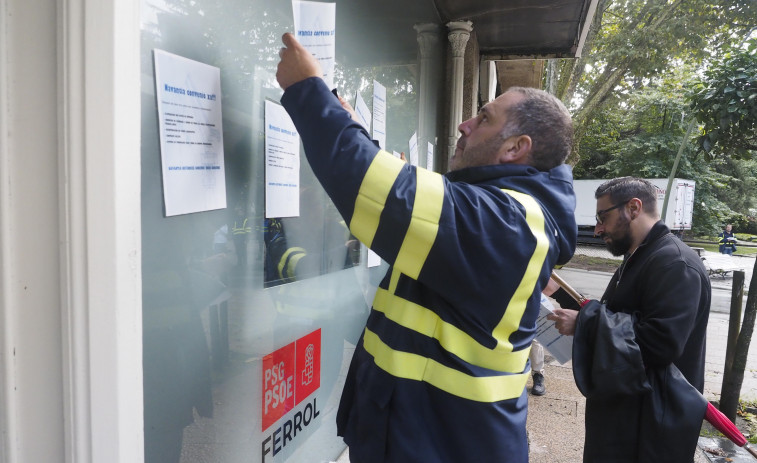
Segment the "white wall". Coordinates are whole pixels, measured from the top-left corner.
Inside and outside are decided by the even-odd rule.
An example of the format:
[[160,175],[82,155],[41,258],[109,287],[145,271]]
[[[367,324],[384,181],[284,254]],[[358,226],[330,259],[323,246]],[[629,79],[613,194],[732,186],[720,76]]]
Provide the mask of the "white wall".
[[[56,461],[63,453],[64,441],[60,426],[63,422],[61,332],[58,243],[59,227],[57,200],[58,194],[56,83],[56,10],[41,0],[24,1],[6,1],[2,42],[4,46],[2,105],[3,136],[2,167],[2,216],[2,293],[3,339],[2,352],[4,413],[3,430],[8,433],[4,443],[6,461]],[[32,436],[45,445],[31,445]]]
[[138,3],[125,0],[5,0],[0,3],[0,375],[0,462],[10,463],[74,461],[136,462],[142,459],[141,401],[141,336],[139,262],[139,52]]

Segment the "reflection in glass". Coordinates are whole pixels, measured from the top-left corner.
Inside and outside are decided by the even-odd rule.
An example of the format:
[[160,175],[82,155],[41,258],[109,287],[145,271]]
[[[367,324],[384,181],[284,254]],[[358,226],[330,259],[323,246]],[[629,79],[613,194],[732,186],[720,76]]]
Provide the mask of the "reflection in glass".
[[[303,159],[301,166],[300,217],[266,219],[264,207],[264,102],[268,98],[278,101],[282,93],[274,81],[281,33],[291,29],[291,3],[274,0],[143,0],[142,5],[142,193],[143,329],[145,461],[149,463],[262,462],[261,445],[281,423],[262,431],[262,358],[317,329],[322,330],[320,386],[307,401],[317,400],[319,416],[269,462],[334,460],[344,446],[336,434],[334,416],[352,350],[364,325],[374,290],[387,267],[366,268],[362,251]],[[164,215],[152,50],[157,48],[220,68],[225,153],[227,209],[170,217]],[[407,142],[417,126],[415,82],[411,66],[356,68],[340,65],[337,74],[338,90],[352,102],[358,90],[369,103],[372,81],[378,80],[387,87],[387,150],[407,151]]]
[[283,218],[266,218],[263,225],[265,250],[264,279],[266,287],[274,286],[349,268],[360,263],[360,250],[359,243],[351,234],[344,221],[325,195],[321,195],[320,187],[313,184],[301,188],[300,205],[301,215],[297,217]]

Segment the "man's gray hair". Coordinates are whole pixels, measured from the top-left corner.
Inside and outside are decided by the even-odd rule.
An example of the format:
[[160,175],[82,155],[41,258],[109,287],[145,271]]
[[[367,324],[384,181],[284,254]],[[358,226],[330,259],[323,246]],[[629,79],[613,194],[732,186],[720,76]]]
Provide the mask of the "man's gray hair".
[[644,213],[657,216],[657,188],[651,183],[644,179],[630,176],[615,178],[601,184],[595,192],[595,198],[597,199],[608,194],[611,202],[615,204],[637,198],[642,201]]
[[515,135],[528,135],[532,141],[532,150],[530,154],[530,165],[544,172],[563,163],[570,153],[573,141],[573,127],[571,117],[567,109],[559,99],[545,91],[539,89],[527,87],[510,87],[507,91],[519,92],[524,98],[509,108],[507,114],[508,121],[501,133],[503,140]]

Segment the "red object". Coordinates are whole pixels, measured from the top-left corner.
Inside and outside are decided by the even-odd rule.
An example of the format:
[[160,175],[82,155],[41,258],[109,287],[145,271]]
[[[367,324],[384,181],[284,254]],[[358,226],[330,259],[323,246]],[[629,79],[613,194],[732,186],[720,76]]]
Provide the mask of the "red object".
[[735,425],[721,412],[710,403],[708,403],[705,418],[710,423],[739,447],[743,447],[747,442],[746,438],[741,433]]
[[263,357],[263,373],[262,378],[263,382],[262,406],[262,431],[266,429],[295,407],[294,385],[295,367],[295,343],[293,342]]
[[746,439],[734,424],[721,412],[710,403],[708,402],[705,419],[709,422],[729,439],[738,446],[743,448],[750,453],[753,457],[757,458],[757,449],[756,449],[748,444]]
[[321,347],[321,330],[320,328],[297,340],[295,344],[296,357],[295,364],[295,404],[298,405],[307,397],[318,389],[320,385]]
[[262,366],[262,423],[262,432],[284,416],[320,387],[321,359],[321,330],[320,328],[263,357]]

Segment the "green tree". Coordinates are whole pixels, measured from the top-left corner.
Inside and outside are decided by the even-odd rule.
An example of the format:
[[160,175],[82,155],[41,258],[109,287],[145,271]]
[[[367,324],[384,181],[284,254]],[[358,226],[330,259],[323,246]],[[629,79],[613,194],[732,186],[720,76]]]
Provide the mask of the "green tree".
[[[685,116],[688,109],[683,90],[687,85],[687,76],[692,74],[691,70],[682,68],[664,78],[652,79],[647,86],[629,95],[619,109],[614,107],[604,107],[588,126],[582,144],[582,160],[574,170],[578,178],[607,178],[630,175],[648,178],[667,178],[670,172],[682,139],[686,133],[688,122]],[[734,214],[721,195],[732,178],[721,172],[709,163],[702,162],[702,156],[697,156],[693,139],[687,143],[676,176],[680,178],[693,179],[697,182],[693,224],[694,234],[712,235],[726,219]]]
[[[757,38],[729,49],[706,70],[702,79],[695,84],[694,90],[689,96],[694,115],[702,125],[702,134],[699,139],[701,149],[712,159],[721,156],[728,159],[753,158],[757,147],[757,60]],[[721,395],[720,408],[729,419],[735,420],[749,347],[757,313],[757,275],[753,274],[746,305],[744,318],[730,363],[725,369]]]
[[757,4],[752,0],[724,0],[717,2],[710,0],[675,0],[662,2],[657,0],[628,0],[620,2],[600,0],[582,58],[564,62],[557,95],[572,107],[576,132],[576,146],[571,161],[578,162],[578,146],[592,121],[605,106],[619,107],[630,94],[649,84],[650,79],[664,74],[683,63],[698,65],[718,44],[732,42],[735,36],[742,36],[757,20]]
[[689,97],[694,115],[702,125],[702,134],[699,138],[699,145],[709,158],[719,155],[741,158],[751,158],[757,150],[757,39],[752,39],[741,45],[727,50],[723,57],[714,61],[704,74],[704,78],[697,82]]

